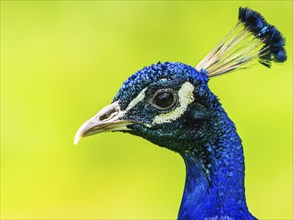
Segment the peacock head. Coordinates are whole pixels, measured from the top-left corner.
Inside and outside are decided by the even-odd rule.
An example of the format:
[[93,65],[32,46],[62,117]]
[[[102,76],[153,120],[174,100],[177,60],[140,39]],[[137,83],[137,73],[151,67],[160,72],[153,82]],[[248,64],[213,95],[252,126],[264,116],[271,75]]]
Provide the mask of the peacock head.
[[143,68],[134,74],[125,81],[115,97],[112,103],[104,108],[96,115],[82,125],[76,136],[75,142],[77,143],[81,137],[107,131],[122,131],[143,137],[158,145],[169,148],[178,152],[182,150],[182,146],[188,147],[188,143],[181,144],[187,141],[192,142],[193,146],[197,143],[199,144],[208,139],[208,134],[207,130],[211,127],[213,112],[217,111],[214,104],[218,103],[217,99],[210,91],[207,84],[208,78],[206,71],[197,71],[194,67],[181,63],[159,63]]
[[143,137],[161,146],[169,148],[178,152],[185,149],[181,146],[199,146],[211,139],[218,127],[224,127],[221,118],[226,117],[217,99],[209,89],[207,83],[209,78],[236,70],[247,68],[259,62],[269,68],[272,62],[282,63],[286,61],[285,40],[279,30],[265,21],[261,14],[247,8],[240,8],[236,26],[229,33],[195,68],[185,64],[176,62],[160,63],[146,67],[134,74],[124,83],[111,104],[102,109],[99,113],[81,126],[75,137],[75,144],[82,137],[106,131],[122,131]]

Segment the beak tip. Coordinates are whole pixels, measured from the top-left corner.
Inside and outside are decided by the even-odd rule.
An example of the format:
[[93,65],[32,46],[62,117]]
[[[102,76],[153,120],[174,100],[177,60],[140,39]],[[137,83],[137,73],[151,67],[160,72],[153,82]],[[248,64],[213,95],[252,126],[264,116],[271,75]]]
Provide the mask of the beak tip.
[[81,135],[77,133],[75,136],[74,141],[74,145],[77,145],[80,140],[82,136],[79,136]]
[[77,145],[82,137],[84,137],[87,130],[88,130],[87,127],[89,123],[89,121],[86,121],[78,130],[74,138],[74,145]]

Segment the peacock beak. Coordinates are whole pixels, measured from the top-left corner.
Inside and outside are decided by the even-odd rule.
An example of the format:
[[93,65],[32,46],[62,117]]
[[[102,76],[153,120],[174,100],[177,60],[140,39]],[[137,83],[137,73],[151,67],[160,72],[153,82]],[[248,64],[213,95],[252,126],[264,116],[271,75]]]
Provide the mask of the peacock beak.
[[127,125],[135,123],[128,120],[123,119],[124,116],[126,111],[121,111],[118,101],[115,102],[105,107],[101,110],[93,117],[84,123],[78,130],[75,136],[74,140],[74,144],[77,144],[82,137],[87,136],[93,135],[99,133],[109,131],[115,131],[130,130],[127,126]]

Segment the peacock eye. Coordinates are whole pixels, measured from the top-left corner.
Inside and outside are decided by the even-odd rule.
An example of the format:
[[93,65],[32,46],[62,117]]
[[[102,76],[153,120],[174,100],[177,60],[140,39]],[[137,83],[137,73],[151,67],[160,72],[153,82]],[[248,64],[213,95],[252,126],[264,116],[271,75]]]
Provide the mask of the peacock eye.
[[153,105],[160,110],[167,110],[171,108],[175,105],[176,101],[176,96],[173,90],[169,89],[163,89],[158,91],[157,91],[154,96],[152,102]]

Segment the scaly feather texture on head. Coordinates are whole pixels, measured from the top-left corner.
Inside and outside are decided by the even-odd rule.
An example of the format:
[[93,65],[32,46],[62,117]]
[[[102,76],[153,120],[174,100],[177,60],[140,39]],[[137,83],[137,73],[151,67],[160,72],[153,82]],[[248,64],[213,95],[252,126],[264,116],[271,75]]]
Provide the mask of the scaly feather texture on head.
[[154,64],[150,66],[145,67],[129,77],[123,84],[115,97],[113,101],[120,99],[121,104],[122,108],[126,108],[130,101],[136,96],[138,91],[140,91],[150,84],[167,78],[170,80],[176,80],[183,79],[195,81],[198,83],[208,82],[208,77],[205,71],[201,74],[191,66],[182,63],[174,62],[166,62],[164,63],[158,62],[158,64]]

